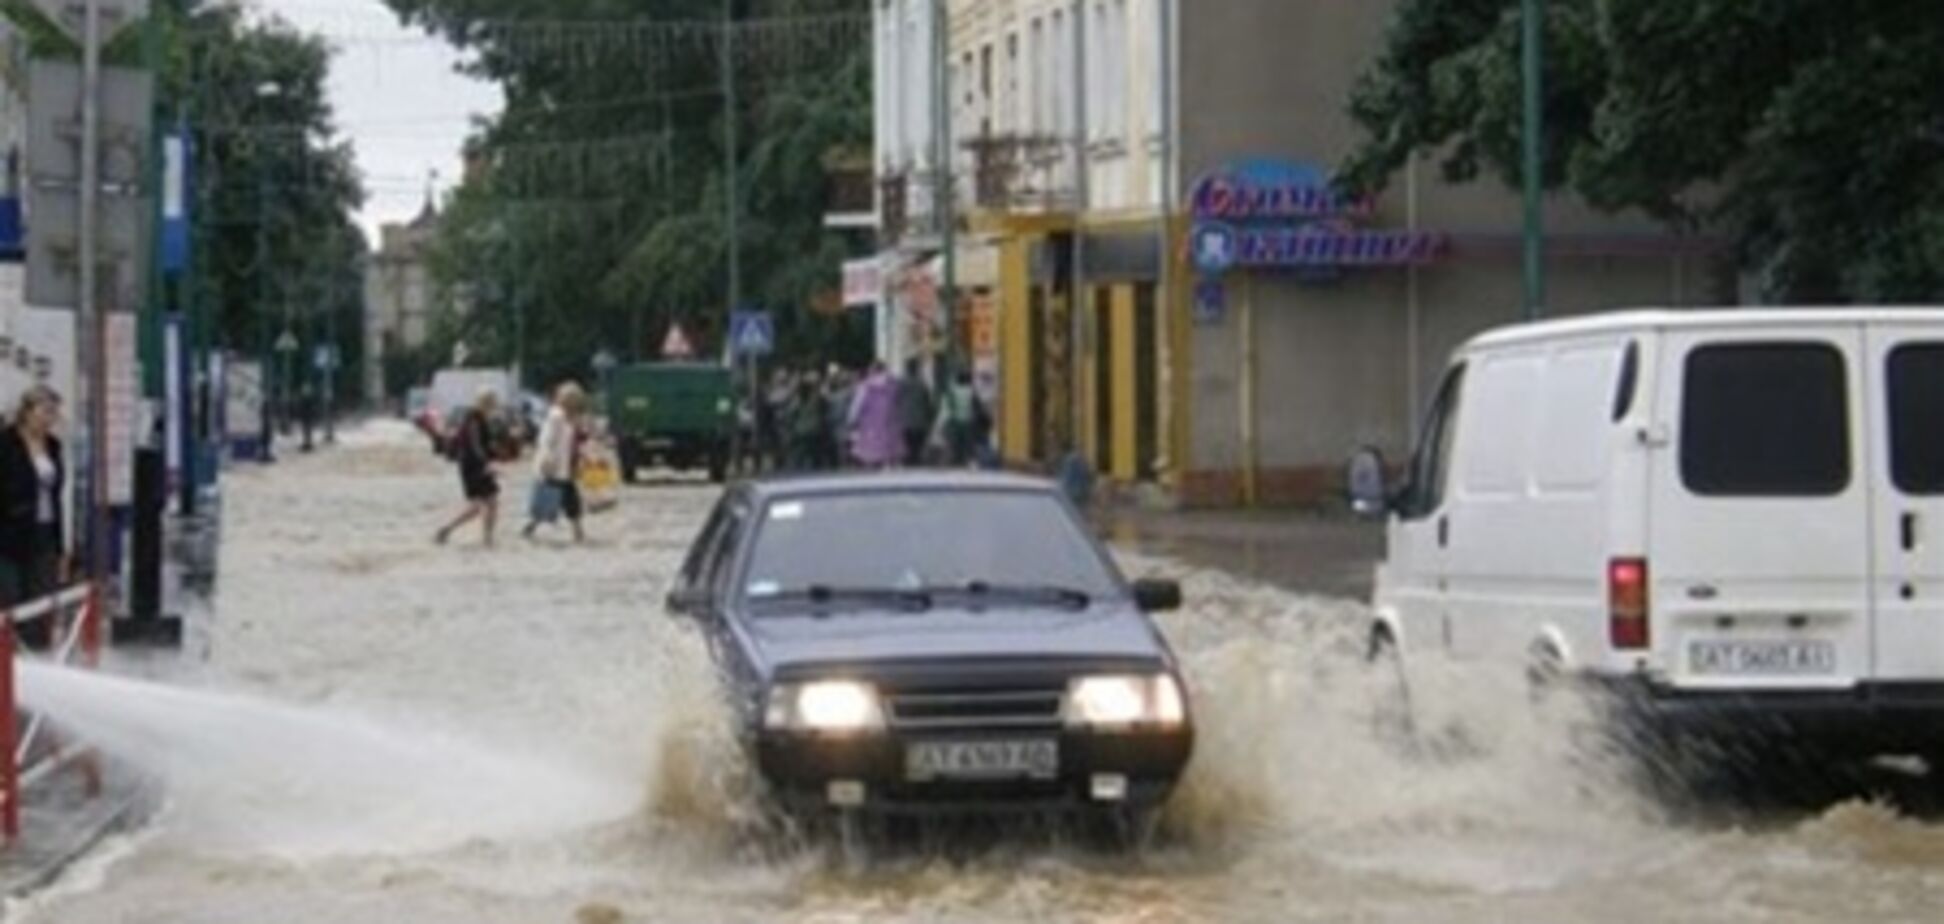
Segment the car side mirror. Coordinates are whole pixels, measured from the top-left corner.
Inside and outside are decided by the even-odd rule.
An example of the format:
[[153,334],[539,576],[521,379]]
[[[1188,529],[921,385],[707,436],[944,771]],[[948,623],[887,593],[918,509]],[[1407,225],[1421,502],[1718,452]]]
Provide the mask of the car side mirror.
[[1144,613],[1161,613],[1178,611],[1183,606],[1183,593],[1179,583],[1171,580],[1145,579],[1133,583],[1133,594],[1136,605]]
[[712,603],[712,596],[707,590],[698,588],[685,588],[670,592],[666,598],[665,607],[670,614],[694,617],[702,615]]
[[1395,506],[1386,463],[1382,453],[1374,448],[1366,447],[1355,453],[1346,466],[1346,484],[1353,511],[1359,516],[1368,519],[1380,519],[1391,513]]

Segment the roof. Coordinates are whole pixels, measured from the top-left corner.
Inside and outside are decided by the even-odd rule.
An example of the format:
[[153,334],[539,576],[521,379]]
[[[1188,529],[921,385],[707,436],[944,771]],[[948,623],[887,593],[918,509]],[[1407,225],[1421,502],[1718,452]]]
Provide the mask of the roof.
[[1006,473],[936,469],[770,477],[748,482],[745,487],[758,502],[781,497],[934,491],[991,491],[996,490],[1046,492],[1057,492],[1057,486],[1047,479]]
[[1944,325],[1944,307],[1904,307],[1858,306],[1852,307],[1755,308],[1693,310],[1651,309],[1624,311],[1504,327],[1484,333],[1468,343],[1464,350],[1505,346],[1590,335],[1667,330],[1901,324]]

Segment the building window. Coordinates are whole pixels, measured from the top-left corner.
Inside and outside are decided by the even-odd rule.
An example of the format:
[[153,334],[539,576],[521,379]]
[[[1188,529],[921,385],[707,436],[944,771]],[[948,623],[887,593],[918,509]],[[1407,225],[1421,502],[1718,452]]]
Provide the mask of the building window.
[[1008,134],[1018,132],[1020,125],[1020,40],[1018,32],[1014,31],[1008,36],[1005,69],[1006,88],[1002,116],[1003,132]]
[[1113,34],[1108,18],[1108,6],[1104,3],[1095,3],[1092,24],[1093,33],[1088,44],[1093,51],[1089,54],[1087,81],[1089,118],[1088,137],[1098,140],[1106,137],[1111,118],[1108,102],[1107,84],[1114,53],[1112,40]]
[[1056,11],[1053,16],[1051,51],[1049,55],[1049,85],[1053,133],[1062,136],[1068,134],[1073,117],[1068,76],[1072,68],[1068,66],[1073,50],[1064,12]]
[[1029,52],[1031,70],[1030,91],[1032,96],[1027,133],[1036,137],[1046,129],[1047,97],[1050,90],[1047,78],[1046,46],[1043,20],[1036,18],[1032,22]]
[[993,119],[996,109],[993,91],[993,66],[994,50],[992,44],[986,43],[980,51],[979,74],[980,91],[978,104],[979,110],[979,137],[991,136]]

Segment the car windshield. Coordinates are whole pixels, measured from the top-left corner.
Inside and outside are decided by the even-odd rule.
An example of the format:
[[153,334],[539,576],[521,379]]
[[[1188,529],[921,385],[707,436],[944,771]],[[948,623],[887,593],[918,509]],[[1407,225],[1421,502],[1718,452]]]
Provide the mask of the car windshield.
[[928,610],[933,599],[949,592],[1066,609],[1118,593],[1120,583],[1079,524],[1053,496],[1027,491],[908,491],[785,499],[770,502],[756,537],[743,590],[750,601],[787,601],[897,603],[914,611]]

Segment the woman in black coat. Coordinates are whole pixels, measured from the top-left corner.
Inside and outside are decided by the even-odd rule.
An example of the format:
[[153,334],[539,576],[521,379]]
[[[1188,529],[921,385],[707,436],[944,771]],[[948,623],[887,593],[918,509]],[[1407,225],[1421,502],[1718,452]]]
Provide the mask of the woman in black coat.
[[66,485],[66,469],[60,441],[53,435],[60,416],[60,400],[52,390],[38,387],[27,391],[10,426],[0,431],[0,606],[13,606],[36,600],[59,589],[65,541],[63,502]]

